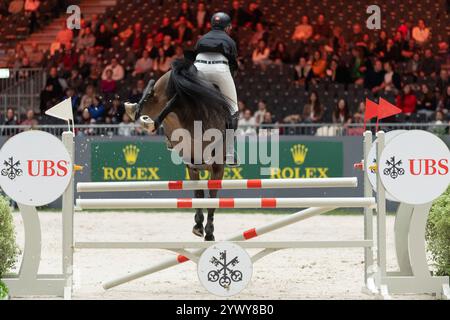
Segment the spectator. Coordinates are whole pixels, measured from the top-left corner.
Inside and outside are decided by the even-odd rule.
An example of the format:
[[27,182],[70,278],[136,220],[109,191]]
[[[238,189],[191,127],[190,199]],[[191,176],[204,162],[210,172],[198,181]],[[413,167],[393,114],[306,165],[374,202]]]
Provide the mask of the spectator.
[[247,108],[245,102],[241,100],[238,100],[238,105],[239,115],[239,119],[243,117],[244,116],[244,112]]
[[154,40],[152,37],[148,37],[146,43],[146,45],[144,49],[145,50],[148,52],[149,52],[149,56],[151,59],[155,59],[158,58],[158,49],[156,45],[155,47]]
[[256,46],[260,40],[264,40],[267,44],[268,42],[269,35],[265,27],[262,23],[257,23],[256,25],[256,29],[252,36],[250,40],[250,44],[253,46]]
[[429,28],[426,27],[425,22],[423,19],[419,19],[418,24],[418,25],[413,28],[412,31],[412,37],[416,42],[418,45],[422,46],[427,43],[430,39],[431,36]]
[[159,34],[163,35],[160,37],[163,38],[165,36],[169,36],[173,39],[177,37],[177,33],[176,31],[171,25],[170,19],[168,17],[164,17],[162,21],[162,25],[158,30],[158,34]]
[[75,90],[75,92],[79,92],[82,91],[83,81],[83,79],[79,72],[79,70],[75,68],[74,67],[71,71],[70,76],[67,80],[67,84],[69,88],[71,88]]
[[63,76],[66,77],[69,75],[71,70],[77,65],[78,57],[75,51],[71,50],[71,46],[65,48],[64,52],[60,60],[60,63],[62,67],[63,72]]
[[115,80],[113,80],[113,72],[111,69],[107,69],[109,70],[106,70],[106,79],[103,79],[101,82],[101,89],[102,93],[108,94],[115,93],[117,88],[117,85]]
[[408,60],[412,58],[415,53],[417,52],[417,48],[415,43],[413,39],[408,40],[410,41],[405,42],[404,46],[401,51],[401,56],[402,56],[404,60]]
[[202,2],[198,2],[197,9],[195,16],[195,25],[197,29],[198,29],[200,34],[204,33],[206,29],[206,26],[210,20],[210,15],[209,11],[207,11],[204,3]]
[[247,109],[244,111],[244,115],[243,118],[239,119],[238,124],[238,130],[242,133],[246,135],[252,135],[256,133],[256,123],[255,119],[252,115],[252,114],[251,110]]
[[301,22],[300,24],[296,26],[292,39],[298,41],[307,40],[311,37],[313,33],[313,29],[311,25],[309,24],[309,20],[307,16],[305,15],[301,17]]
[[118,131],[118,135],[123,136],[130,136],[134,135],[135,131],[135,127],[133,123],[130,122],[130,118],[129,117],[125,112],[122,117],[122,122],[120,122]]
[[275,63],[280,65],[281,64],[287,64],[291,63],[291,59],[288,51],[284,42],[278,41],[275,46],[273,51],[271,51],[270,58]]
[[[169,35],[165,35],[163,39],[163,43],[162,48],[164,52],[164,56],[169,58],[171,57],[175,54],[175,50],[173,45],[172,44],[172,39]],[[161,55],[159,52],[159,56],[161,59]]]
[[267,111],[267,106],[265,101],[263,100],[259,100],[257,106],[257,110],[254,115],[254,117],[256,125],[257,125],[261,124],[264,118],[264,116]]
[[192,26],[194,23],[194,16],[189,6],[189,4],[187,1],[183,1],[181,4],[181,8],[177,16],[177,20],[180,20],[181,17],[184,17]]
[[131,35],[128,39],[128,44],[134,52],[140,52],[144,46],[145,42],[145,36],[142,31],[142,24],[138,22],[134,24],[134,26],[133,31]]
[[230,16],[232,20],[232,26],[236,28],[244,26],[245,24],[249,19],[248,15],[245,10],[241,8],[240,3],[239,1],[235,0],[232,4],[232,8],[230,11]]
[[329,25],[325,18],[324,14],[319,14],[317,18],[316,24],[314,27],[314,40],[317,41],[322,41],[327,39],[330,38],[331,34],[331,30]]
[[413,54],[412,59],[409,60],[406,67],[405,73],[411,75],[413,75],[415,78],[416,80],[419,75],[419,70],[421,61],[420,60],[420,56],[417,52]]
[[85,93],[82,97],[77,111],[78,113],[82,113],[84,109],[86,109],[91,105],[93,104],[93,101],[96,94],[95,87],[92,85],[88,85],[86,88]]
[[258,41],[258,45],[254,50],[252,56],[252,60],[254,65],[257,65],[263,67],[267,66],[270,62],[269,55],[270,57],[270,50],[267,46],[266,42],[263,40]]
[[401,33],[402,37],[403,40],[407,41],[411,40],[411,24],[408,20],[408,22],[402,22],[402,24],[398,27],[397,31]]
[[175,48],[175,55],[171,58],[173,58],[173,60],[179,59],[183,59],[184,57],[184,53],[183,48],[179,45],[178,44]]
[[268,112],[265,112],[262,120],[260,123],[260,129],[265,129],[268,131],[262,130],[260,130],[259,133],[260,136],[270,135],[271,134],[269,130],[273,129],[275,123],[272,115],[271,112],[267,111]]
[[342,28],[338,26],[336,26],[333,28],[332,35],[330,42],[332,48],[335,53],[339,53],[346,45],[346,42],[344,37],[343,34]]
[[312,74],[311,72],[312,66],[312,61],[310,60],[307,61],[305,57],[301,57],[298,62],[296,66],[295,64],[294,71],[294,80],[297,85],[303,85],[301,86],[307,85],[307,84],[311,78]]
[[449,84],[449,78],[448,71],[445,69],[441,69],[439,77],[436,84],[436,87],[444,94],[446,89]]
[[343,99],[341,98],[335,106],[333,110],[332,117],[332,122],[336,124],[341,124],[341,125],[350,123],[351,122],[351,118],[347,102]]
[[110,118],[112,123],[116,124],[120,123],[120,120],[123,119],[123,115],[125,111],[123,106],[119,98],[115,97],[112,102],[112,106],[108,109],[107,113],[107,117]]
[[405,115],[410,116],[416,111],[417,100],[416,97],[412,91],[410,84],[406,84],[401,92],[396,98],[396,104],[398,108],[402,109],[402,111]]
[[370,66],[370,61],[365,57],[363,48],[359,47],[357,47],[352,49],[353,61],[351,69],[351,77],[352,81],[356,84],[361,84],[364,82],[364,78],[366,73]]
[[89,114],[90,112],[91,119],[95,119],[97,123],[99,121],[100,121],[104,118],[105,114],[105,108],[99,96],[94,96],[92,103],[88,108]]
[[399,44],[394,41],[394,40],[389,38],[387,41],[386,50],[383,54],[383,61],[387,61],[396,62],[401,61],[401,48]]
[[159,51],[159,56],[155,61],[154,66],[154,70],[163,74],[167,72],[170,69],[172,61],[173,61],[172,56],[166,56],[166,51],[165,53],[164,48],[160,48]]
[[263,15],[259,8],[259,4],[256,2],[250,2],[248,8],[247,14],[248,20],[248,25],[252,27],[253,28],[255,27],[257,23],[261,22],[261,19]]
[[175,38],[175,42],[179,44],[188,43],[189,45],[192,40],[193,36],[193,34],[192,29],[189,27],[188,22],[184,16],[180,16],[178,21],[176,24],[177,37]]
[[314,53],[312,63],[312,69],[313,77],[319,78],[323,78],[325,75],[327,65],[326,61],[322,56],[321,52],[317,50]]
[[64,80],[59,77],[56,67],[52,67],[49,72],[49,77],[48,77],[46,82],[46,86],[51,85],[52,85],[54,94],[56,98],[58,98],[62,97],[63,91],[63,86],[62,84]]
[[421,77],[428,76],[435,77],[439,71],[440,68],[438,63],[434,57],[432,52],[431,49],[426,49],[425,52],[425,56],[421,62],[419,66],[419,74]]
[[[2,125],[5,126],[17,126],[18,124],[16,116],[14,109],[10,108],[8,108],[6,114],[6,116],[4,120]],[[2,135],[5,136],[10,136],[14,135],[18,133],[18,129],[9,128],[5,128],[4,130],[3,128]]]
[[146,84],[145,83],[141,78],[140,80],[138,80],[135,88],[133,88],[131,93],[129,97],[129,102],[134,103],[135,103],[139,102],[142,97]]
[[44,89],[41,91],[40,96],[40,115],[44,115],[46,110],[53,106],[55,104],[53,103],[57,101],[57,96],[54,91],[53,85],[51,83],[47,83]]
[[329,82],[343,83],[347,83],[350,82],[349,79],[349,74],[348,70],[344,65],[340,64],[338,60],[336,59],[332,59],[330,63],[330,67],[326,70],[326,75],[328,83]]
[[134,68],[133,75],[134,76],[142,74],[144,74],[151,71],[153,67],[153,61],[150,57],[148,51],[144,50],[141,58],[137,60]]
[[97,33],[101,24],[100,22],[97,14],[93,14],[90,21],[89,25],[91,30],[94,34]]
[[373,67],[368,70],[367,74],[364,79],[364,84],[365,88],[372,90],[373,93],[375,93],[382,89],[382,85],[384,80],[384,74],[385,74],[381,60],[377,59],[376,59],[374,63]]
[[350,42],[352,47],[354,46],[358,46],[363,42],[363,38],[364,34],[363,34],[361,25],[359,23],[355,23],[352,27],[352,33],[350,36]]
[[31,50],[28,54],[28,55],[30,62],[30,66],[34,68],[43,66],[42,65],[42,63],[44,59],[44,55],[42,51],[43,50],[40,50],[36,42],[32,42],[31,46]]
[[65,90],[65,95],[62,100],[65,100],[69,98],[71,99],[72,109],[75,112],[73,113],[77,113],[78,105],[79,107],[80,100],[79,96],[78,96],[73,88],[70,87]]
[[71,29],[67,28],[66,21],[65,19],[62,24],[62,28],[57,34],[55,42],[65,47],[71,47],[72,42],[73,38],[73,32]]
[[431,117],[434,113],[436,111],[437,103],[436,99],[432,92],[427,84],[422,84],[421,87],[421,93],[422,97],[418,100],[417,106],[418,114],[423,114],[427,117]]
[[[91,117],[88,109],[87,108],[82,111],[79,123],[83,125],[87,125],[91,124]],[[82,133],[86,135],[90,135],[93,134],[93,130],[91,129],[82,129]]]
[[100,77],[104,80],[108,78],[107,77],[106,74],[107,70],[112,70],[113,74],[112,79],[116,81],[121,81],[124,77],[124,68],[118,62],[116,58],[112,58],[110,64],[106,66],[104,70],[103,69],[102,77]]
[[374,52],[380,57],[384,57],[385,52],[386,54],[387,46],[387,38],[388,40],[387,34],[385,30],[381,30],[378,36],[378,38],[375,44],[375,47]]
[[107,29],[105,24],[100,24],[99,29],[95,36],[96,40],[95,43],[95,47],[96,47],[101,50],[102,50],[111,46],[111,35],[109,31]]
[[311,92],[309,96],[308,103],[306,104],[305,105],[303,109],[303,113],[302,117],[306,123],[317,123],[321,122],[324,114],[324,108],[322,104],[320,103],[319,98],[317,92],[313,91],[314,92]]
[[384,70],[385,72],[383,84],[381,86],[383,87],[380,89],[384,89],[385,91],[389,91],[400,90],[401,88],[401,80],[399,74],[395,72],[390,62],[385,62],[384,65]]
[[26,113],[26,119],[23,121],[22,121],[21,125],[28,126],[29,126],[32,128],[38,125],[39,124],[37,119],[35,119],[35,115],[33,109],[28,109]]
[[39,13],[38,10],[40,5],[40,1],[38,0],[26,0],[24,6],[25,14],[29,19],[29,32],[32,33],[38,28],[38,17]]
[[94,46],[96,42],[96,39],[94,35],[93,35],[90,27],[83,28],[79,35],[76,44],[76,48],[79,50],[83,50]]
[[81,54],[78,59],[78,62],[76,67],[79,71],[79,72],[82,77],[82,78],[86,78],[89,76],[90,72],[91,65],[87,62],[86,56],[83,54]]

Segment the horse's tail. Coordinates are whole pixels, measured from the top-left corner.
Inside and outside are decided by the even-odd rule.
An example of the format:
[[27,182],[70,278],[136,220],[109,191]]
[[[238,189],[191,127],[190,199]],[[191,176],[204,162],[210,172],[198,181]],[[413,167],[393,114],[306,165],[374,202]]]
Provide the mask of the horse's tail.
[[230,100],[226,97],[210,83],[199,77],[198,71],[191,61],[184,59],[177,59],[172,62],[172,69],[166,93],[168,97],[173,97],[176,93],[179,103],[183,109],[188,107],[191,110],[185,110],[193,113],[198,120],[208,120],[211,118],[223,117],[230,121],[232,108]]

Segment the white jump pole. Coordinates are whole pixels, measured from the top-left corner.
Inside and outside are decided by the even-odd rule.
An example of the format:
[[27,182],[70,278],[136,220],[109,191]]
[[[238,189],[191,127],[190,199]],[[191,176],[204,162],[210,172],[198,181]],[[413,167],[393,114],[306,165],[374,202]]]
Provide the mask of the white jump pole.
[[197,198],[159,199],[77,199],[76,203],[78,207],[84,210],[89,209],[158,209],[211,208],[296,208],[319,207],[337,207],[358,208],[373,207],[377,204],[374,197],[350,197],[348,198],[212,198],[202,199]]
[[357,177],[347,177],[345,178],[313,178],[291,179],[253,179],[231,180],[221,180],[177,181],[156,181],[134,182],[81,182],[77,184],[77,192],[81,193],[94,192],[123,192],[181,190],[197,190],[226,189],[259,189],[292,188],[312,188],[357,187]]
[[[245,241],[251,239],[292,224],[302,220],[334,210],[336,207],[329,207],[327,208],[309,208],[279,219],[271,223],[262,226],[258,228],[253,228],[229,238],[225,241]],[[189,259],[182,255],[179,255],[154,266],[127,275],[104,283],[103,288],[107,290],[125,283],[132,281],[150,274],[158,272],[189,260]],[[193,253],[198,254],[206,249],[199,249]]]

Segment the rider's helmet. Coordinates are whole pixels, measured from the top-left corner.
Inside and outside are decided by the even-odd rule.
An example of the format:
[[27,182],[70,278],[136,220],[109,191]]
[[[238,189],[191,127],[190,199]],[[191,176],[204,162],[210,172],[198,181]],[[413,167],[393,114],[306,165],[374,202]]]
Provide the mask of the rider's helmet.
[[219,12],[215,14],[214,14],[211,19],[211,25],[212,29],[224,30],[229,26],[231,25],[231,19],[229,15],[223,12]]

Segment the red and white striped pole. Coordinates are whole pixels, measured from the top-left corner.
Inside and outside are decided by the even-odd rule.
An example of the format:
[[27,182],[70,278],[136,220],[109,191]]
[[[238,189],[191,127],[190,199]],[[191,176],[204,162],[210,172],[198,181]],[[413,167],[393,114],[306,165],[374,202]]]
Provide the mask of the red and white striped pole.
[[[262,226],[258,228],[249,229],[232,237],[227,239],[227,241],[245,241],[254,238],[297,222],[335,209],[336,208],[309,208],[279,219],[271,223]],[[160,271],[190,260],[188,258],[182,255],[178,255],[152,267],[139,271],[124,276],[104,283],[103,286],[104,289],[109,289],[134,280]],[[205,250],[204,249],[194,251],[195,254],[199,254]]]
[[319,207],[343,207],[352,208],[356,207],[361,208],[375,206],[376,202],[374,197],[348,197],[346,198],[180,198],[158,199],[77,199],[76,203],[79,208],[83,210],[94,209],[159,209],[214,208],[296,208]]
[[209,180],[187,181],[154,181],[132,182],[81,182],[77,184],[77,192],[81,193],[94,192],[120,192],[143,191],[191,190],[232,189],[258,189],[281,188],[310,188],[357,187],[357,177],[347,177],[345,178],[304,178],[282,179],[253,179],[231,180]]

